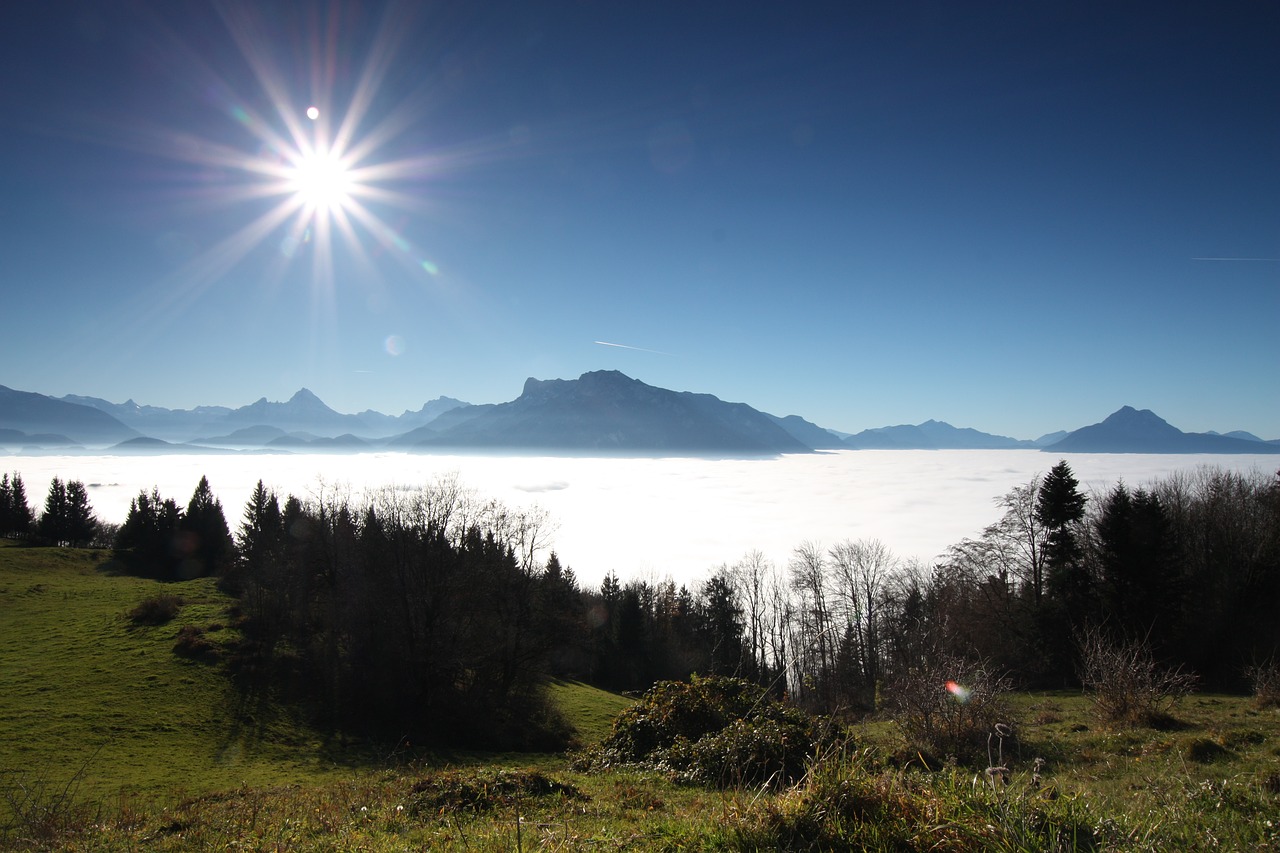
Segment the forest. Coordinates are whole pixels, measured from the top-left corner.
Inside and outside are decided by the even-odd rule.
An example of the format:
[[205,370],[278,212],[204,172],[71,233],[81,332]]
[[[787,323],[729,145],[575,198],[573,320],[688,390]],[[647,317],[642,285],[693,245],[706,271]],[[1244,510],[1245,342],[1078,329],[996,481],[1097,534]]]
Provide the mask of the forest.
[[962,684],[987,678],[1024,689],[1076,686],[1086,679],[1089,648],[1136,648],[1182,683],[1227,692],[1245,690],[1251,671],[1274,665],[1280,645],[1280,621],[1271,613],[1280,596],[1280,477],[1201,468],[1135,488],[1119,482],[1101,494],[1085,495],[1065,461],[997,499],[992,524],[927,564],[900,560],[878,540],[799,544],[783,566],[754,553],[718,567],[693,588],[667,580],[606,578],[598,588],[583,587],[550,547],[550,521],[541,510],[514,509],[481,497],[450,476],[412,490],[280,496],[260,482],[233,530],[205,477],[184,506],[154,491],[139,493],[120,527],[96,521],[83,483],[53,480],[42,513],[31,510],[20,473],[0,477],[0,535],[39,544],[108,546],[122,570],[163,580],[213,576],[234,599],[243,641],[229,665],[244,692],[275,691],[335,730],[500,748],[552,749],[568,737],[544,697],[549,678],[574,678],[625,692],[696,675],[737,675],[802,709],[851,718],[908,700],[919,679]]

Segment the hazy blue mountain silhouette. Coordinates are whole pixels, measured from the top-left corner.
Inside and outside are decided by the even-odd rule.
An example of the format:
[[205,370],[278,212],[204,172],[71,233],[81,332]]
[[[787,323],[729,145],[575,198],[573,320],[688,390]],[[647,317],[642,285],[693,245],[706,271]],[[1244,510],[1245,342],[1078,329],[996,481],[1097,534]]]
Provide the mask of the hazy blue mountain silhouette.
[[760,455],[812,450],[771,418],[745,404],[724,402],[711,395],[658,389],[613,370],[585,373],[576,380],[527,380],[521,395],[512,402],[452,410],[426,426],[391,441],[394,446],[429,448],[490,448],[568,451]]
[[264,397],[249,405],[232,410],[226,417],[227,424],[260,425],[274,426],[286,431],[306,430],[329,435],[363,429],[365,425],[358,416],[338,413],[327,405],[308,389],[302,388],[286,402],[271,402]]
[[[199,443],[203,441],[224,446],[263,446],[281,434],[301,431],[328,438],[351,434],[375,438],[389,437],[429,422],[441,413],[467,403],[442,396],[426,403],[417,411],[407,410],[400,416],[390,416],[369,409],[356,415],[338,413],[304,387],[286,402],[272,402],[263,397],[249,405],[233,409],[221,406],[201,406],[188,410],[175,410],[152,406],[140,406],[131,399],[121,405],[98,398],[68,395],[62,400],[92,407],[109,414],[143,434],[172,441]],[[261,436],[246,431],[258,427],[279,429],[275,435]]]
[[1241,430],[1237,430],[1224,433],[1220,433],[1210,430],[1203,434],[1208,435],[1224,435],[1231,438],[1236,438],[1250,441],[1263,442],[1264,440],[1257,436],[1249,432]]
[[1056,443],[1069,435],[1069,431],[1065,430],[1060,430],[1045,434],[1033,440],[1032,444],[1037,447],[1046,447]]
[[1280,446],[1234,437],[1204,433],[1186,433],[1173,426],[1149,410],[1137,410],[1129,406],[1124,406],[1101,422],[1072,431],[1063,439],[1042,449],[1052,452],[1149,453],[1280,453]]
[[845,447],[855,449],[937,449],[917,425],[898,425],[867,429],[845,439]]
[[127,455],[150,455],[179,454],[184,455],[229,453],[233,451],[182,443],[173,443],[162,439],[145,436],[140,436],[117,444],[109,448],[112,452]]
[[366,410],[356,415],[366,427],[361,433],[376,436],[390,436],[431,422],[447,412],[471,405],[466,402],[449,397],[441,396],[425,403],[419,410],[406,410],[399,416],[388,415],[372,410]]
[[273,440],[288,434],[278,427],[262,424],[240,428],[228,434],[222,435],[193,438],[190,443],[228,447],[259,447],[264,446]]
[[790,415],[783,417],[765,414],[792,436],[806,446],[815,450],[838,449],[846,447],[842,439],[831,431],[821,427],[796,415]]
[[970,428],[957,428],[943,421],[929,420],[917,425],[899,425],[865,430],[846,439],[842,446],[855,449],[1011,449],[1033,447],[1032,442],[986,433]]
[[93,407],[67,402],[32,392],[17,391],[0,385],[0,428],[13,430],[27,434],[29,444],[31,436],[38,434],[54,434],[67,437],[78,443],[100,445],[113,444],[140,436],[139,432],[106,413]]
[[0,428],[0,446],[9,447],[24,447],[36,449],[66,447],[80,447],[79,443],[64,435],[49,433],[28,433],[20,430],[7,428]]
[[367,440],[349,433],[333,437],[317,437],[307,441],[305,446],[308,451],[317,450],[348,450],[355,451],[369,448],[372,444]]
[[615,371],[595,371],[573,380],[527,380],[520,398],[506,403],[474,405],[443,396],[393,417],[369,409],[356,415],[338,413],[304,387],[286,402],[259,401],[236,409],[214,405],[178,410],[71,395],[59,399],[0,386],[0,447],[35,449],[114,445],[135,453],[165,445],[133,440],[143,436],[195,447],[358,450],[373,446],[585,452],[753,455],[831,449],[998,449],[1037,448],[1057,452],[1174,453],[1280,453],[1280,439],[1264,440],[1248,432],[1184,433],[1149,411],[1124,407],[1101,422],[1070,432],[1049,433],[1031,442],[934,421],[864,430],[855,435],[823,428],[796,415],[779,417],[709,395],[656,388]]
[[123,403],[115,403],[96,397],[65,395],[61,400],[95,408],[108,414],[144,435],[161,438],[170,441],[185,441],[199,435],[217,431],[232,409],[221,406],[202,406],[189,410],[175,410],[136,403],[131,397]]

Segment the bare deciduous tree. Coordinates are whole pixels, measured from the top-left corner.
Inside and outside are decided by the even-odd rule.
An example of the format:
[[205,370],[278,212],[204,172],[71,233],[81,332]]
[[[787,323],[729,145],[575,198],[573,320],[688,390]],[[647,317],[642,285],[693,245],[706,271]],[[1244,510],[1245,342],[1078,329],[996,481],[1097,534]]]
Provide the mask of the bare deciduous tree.
[[846,541],[831,548],[829,553],[840,603],[841,615],[857,640],[857,658],[859,673],[864,686],[873,687],[881,675],[881,642],[880,629],[888,583],[899,562],[888,548],[878,539]]
[[835,624],[830,606],[825,552],[817,543],[806,542],[794,550],[789,566],[791,586],[797,597],[794,612],[797,622],[793,635],[791,664],[796,670],[796,677],[792,680],[794,692],[801,698],[816,700],[817,704],[828,707],[832,704],[832,686],[835,657]]

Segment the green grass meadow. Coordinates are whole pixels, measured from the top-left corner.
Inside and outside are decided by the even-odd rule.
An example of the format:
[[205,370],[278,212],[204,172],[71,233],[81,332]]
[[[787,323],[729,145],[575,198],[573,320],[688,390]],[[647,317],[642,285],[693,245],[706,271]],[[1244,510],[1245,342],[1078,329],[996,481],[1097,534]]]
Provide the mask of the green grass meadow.
[[[76,777],[84,794],[147,798],[205,792],[238,785],[313,781],[341,769],[318,737],[286,722],[287,716],[272,708],[242,707],[220,666],[175,655],[175,639],[181,626],[199,626],[214,645],[234,640],[226,610],[228,603],[209,578],[169,584],[116,574],[104,551],[34,548],[0,544],[0,766],[5,772],[58,785]],[[185,601],[174,620],[158,626],[135,625],[127,614],[143,600],[164,593],[179,595]]]
[[[270,702],[245,705],[220,663],[175,654],[178,631],[193,625],[216,647],[236,641],[227,601],[208,579],[166,584],[115,573],[106,552],[31,548],[0,542],[0,848],[89,850],[1145,850],[1280,850],[1280,714],[1243,697],[1192,694],[1171,709],[1170,723],[1160,728],[1110,729],[1093,717],[1088,697],[1070,692],[1014,695],[1014,736],[991,747],[1010,772],[1007,784],[994,784],[972,766],[923,771],[891,720],[855,724],[848,748],[814,766],[805,782],[783,790],[713,790],[678,784],[661,771],[630,768],[583,772],[565,755],[418,754],[400,746],[341,740],[310,729]],[[599,742],[631,700],[575,682],[554,682],[550,694],[586,743]],[[165,625],[137,625],[129,614],[140,602],[162,594],[180,595],[183,605]]]

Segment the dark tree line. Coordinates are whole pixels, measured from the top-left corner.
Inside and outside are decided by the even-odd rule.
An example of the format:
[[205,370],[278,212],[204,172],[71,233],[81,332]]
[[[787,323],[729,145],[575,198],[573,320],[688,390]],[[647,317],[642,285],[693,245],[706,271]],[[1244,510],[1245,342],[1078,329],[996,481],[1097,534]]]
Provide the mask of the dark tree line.
[[16,471],[12,476],[6,474],[0,477],[0,537],[24,539],[37,544],[57,546],[86,547],[99,539],[101,527],[93,512],[86,487],[81,481],[64,481],[56,476],[52,479],[42,513],[37,517],[28,504],[24,481]]
[[957,543],[933,565],[901,561],[877,540],[844,541],[831,547],[802,543],[785,566],[773,565],[756,552],[721,570],[693,593],[672,583],[620,582],[610,575],[597,593],[587,592],[594,678],[603,683],[626,687],[694,672],[737,674],[786,693],[796,703],[827,711],[871,709],[884,691],[944,658],[981,661],[1021,686],[1078,685],[1079,639],[1090,631],[1121,641],[1145,642],[1162,661],[1194,670],[1206,688],[1240,690],[1248,666],[1280,656],[1280,622],[1270,613],[1280,599],[1280,478],[1203,468],[1135,489],[1121,482],[1099,496],[1085,495],[1066,461],[998,499],[1000,517],[977,537]]
[[582,599],[574,576],[552,556],[539,562],[545,519],[540,513],[514,513],[495,503],[478,501],[452,479],[413,492],[385,491],[360,503],[336,494],[304,502],[290,495],[283,503],[260,482],[247,506],[236,537],[237,558],[223,582],[241,601],[251,656],[245,663],[261,680],[281,686],[333,725],[425,739],[447,739],[512,747],[550,745],[563,739],[544,701],[544,686],[557,652],[582,625]]
[[161,497],[157,489],[142,492],[132,500],[125,521],[116,532],[113,545],[116,554],[134,573],[166,580],[179,580],[211,575],[223,575],[229,570],[235,557],[233,545],[221,503],[214,497],[206,477],[202,477],[184,511],[173,499]]
[[586,639],[586,646],[573,657],[578,672],[599,684],[622,690],[643,689],[660,680],[684,680],[694,673],[728,675],[757,679],[763,674],[754,666],[745,643],[745,620],[734,584],[723,570],[712,575],[693,592],[669,579],[661,582],[635,581],[622,585],[614,573],[607,576],[599,591],[584,591],[583,600],[587,622],[576,634]]
[[21,475],[16,472],[11,476],[6,472],[0,479],[0,537],[9,538],[25,538],[29,536],[35,524],[34,514],[27,501],[25,486]]
[[998,663],[1027,684],[1068,684],[1076,679],[1076,637],[1093,628],[1114,639],[1145,641],[1164,662],[1193,669],[1208,687],[1241,688],[1245,668],[1280,654],[1280,623],[1271,612],[1280,597],[1280,478],[1209,469],[1175,475],[1138,489],[1121,483],[1089,501],[1080,493],[1065,461],[1045,476],[1004,496],[1005,516],[976,538],[952,547],[924,590],[935,608],[934,629],[939,637]]

